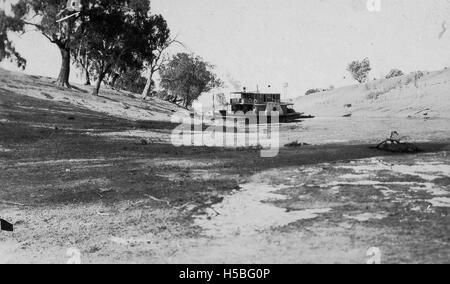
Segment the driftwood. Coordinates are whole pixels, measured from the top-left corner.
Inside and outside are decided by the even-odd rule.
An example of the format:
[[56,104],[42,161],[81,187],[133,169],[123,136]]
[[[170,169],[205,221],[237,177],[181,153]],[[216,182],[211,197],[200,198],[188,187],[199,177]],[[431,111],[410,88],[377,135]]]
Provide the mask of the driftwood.
[[420,152],[420,149],[415,145],[411,143],[402,142],[399,136],[398,132],[394,131],[391,134],[390,138],[387,139],[378,144],[375,148],[379,150],[387,151],[397,153],[413,153]]
[[165,203],[167,204],[167,206],[171,207],[171,205],[169,201],[163,200],[150,195],[149,194],[145,194],[145,196],[155,201]]
[[399,136],[398,132],[394,131],[390,133],[392,134],[391,135],[390,138],[387,139],[383,141],[376,146],[377,149],[381,149],[379,148],[383,146],[381,145],[390,144],[401,144],[401,142],[398,138],[396,139],[394,138]]
[[0,204],[4,204],[8,205],[19,206],[27,207],[29,205],[27,205],[20,203],[13,202],[4,200],[0,200]]

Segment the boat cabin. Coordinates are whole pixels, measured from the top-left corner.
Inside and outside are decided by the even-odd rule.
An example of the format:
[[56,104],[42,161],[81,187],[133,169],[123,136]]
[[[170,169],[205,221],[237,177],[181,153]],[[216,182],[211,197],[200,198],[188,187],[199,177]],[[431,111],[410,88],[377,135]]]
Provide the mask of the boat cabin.
[[281,94],[277,93],[262,93],[240,92],[231,93],[230,103],[228,112],[232,113],[241,112],[245,113],[250,112],[266,112],[277,111],[281,114],[288,114],[294,112],[292,108],[293,104],[285,103],[281,103]]
[[281,94],[271,93],[259,93],[237,92],[233,92],[235,93],[231,93],[231,99],[230,103],[233,104],[265,104],[269,102],[280,103],[281,103]]

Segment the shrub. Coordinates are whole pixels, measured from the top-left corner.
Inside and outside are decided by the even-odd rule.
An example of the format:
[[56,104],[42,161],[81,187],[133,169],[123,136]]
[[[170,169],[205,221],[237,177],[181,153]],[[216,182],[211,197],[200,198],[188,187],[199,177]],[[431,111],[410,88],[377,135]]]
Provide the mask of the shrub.
[[403,76],[404,74],[401,70],[397,69],[392,69],[385,77],[386,79],[390,79],[391,78]]
[[321,90],[319,89],[312,89],[308,90],[305,94],[307,96],[312,94],[321,92]]
[[416,81],[420,79],[426,75],[421,71],[417,71],[415,72],[414,73],[414,77]]

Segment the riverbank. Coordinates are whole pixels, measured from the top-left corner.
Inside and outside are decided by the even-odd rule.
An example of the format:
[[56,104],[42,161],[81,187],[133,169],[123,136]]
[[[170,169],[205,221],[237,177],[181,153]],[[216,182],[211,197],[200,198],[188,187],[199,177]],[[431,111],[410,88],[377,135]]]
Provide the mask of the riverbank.
[[[0,232],[0,263],[62,263],[79,258],[82,263],[234,263],[316,263],[366,263],[368,247],[378,247],[383,253],[382,262],[407,263],[447,262],[450,258],[448,204],[450,182],[448,176],[450,144],[445,140],[447,134],[438,127],[423,129],[437,135],[416,145],[424,151],[418,154],[398,155],[373,149],[370,141],[326,143],[282,149],[276,157],[261,158],[259,148],[238,148],[176,147],[163,141],[177,125],[166,121],[142,121],[113,116],[69,103],[26,96],[1,88],[0,93],[0,216],[14,225],[14,233]],[[320,137],[330,126],[315,119],[316,127],[306,127],[310,137]],[[110,134],[135,131],[152,132],[159,141],[132,135],[126,137]],[[282,133],[303,135],[299,128],[282,128]],[[355,123],[353,132],[366,131],[364,123]]]

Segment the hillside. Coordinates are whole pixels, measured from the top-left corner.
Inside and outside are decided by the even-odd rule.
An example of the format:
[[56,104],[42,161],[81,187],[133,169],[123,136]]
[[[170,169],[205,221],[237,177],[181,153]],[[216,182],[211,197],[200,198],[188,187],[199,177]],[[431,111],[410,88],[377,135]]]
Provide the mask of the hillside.
[[300,97],[295,100],[295,106],[297,110],[322,117],[339,117],[349,115],[360,117],[368,116],[373,117],[423,117],[427,118],[450,117],[450,70],[446,69],[441,71],[418,73],[413,73],[396,78],[377,80],[364,84],[345,87],[325,92]]
[[0,90],[30,97],[49,101],[66,103],[89,110],[106,114],[115,117],[124,119],[137,121],[141,120],[162,121],[170,121],[174,113],[184,113],[184,110],[170,103],[154,98],[150,98],[145,102],[139,99],[137,94],[133,94],[125,91],[114,90],[103,85],[99,96],[91,96],[93,86],[75,85],[73,89],[60,88],[55,86],[52,82],[55,79],[44,77],[27,75],[20,73],[7,71],[0,68]]

